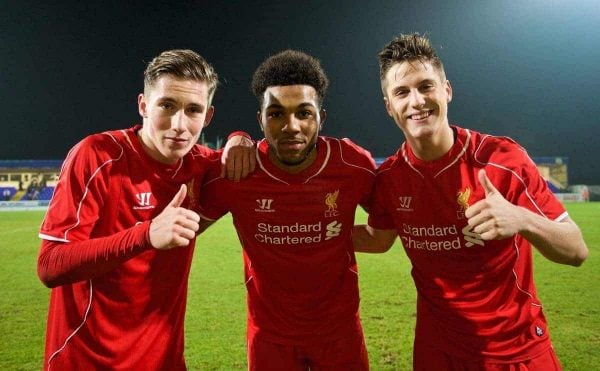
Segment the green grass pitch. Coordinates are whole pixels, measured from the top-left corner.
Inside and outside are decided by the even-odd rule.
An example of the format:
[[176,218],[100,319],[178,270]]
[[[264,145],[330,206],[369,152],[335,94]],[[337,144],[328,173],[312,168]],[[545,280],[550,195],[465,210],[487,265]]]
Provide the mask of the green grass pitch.
[[[186,323],[186,358],[190,370],[246,370],[245,343],[245,288],[243,282],[241,250],[230,219],[226,216],[198,239],[189,285],[189,293]],[[597,253],[600,249],[600,203],[569,204],[567,206],[572,218],[580,225],[591,253],[582,267],[576,268],[554,264],[535,253],[535,278],[539,296],[543,303],[556,351],[565,370],[596,370],[600,364],[600,289],[600,258]],[[37,370],[41,368],[49,290],[40,283],[36,274],[36,261],[39,242],[37,231],[44,213],[32,211],[0,212],[0,370]],[[389,253],[378,255],[358,254],[361,295],[361,312],[372,370],[410,370],[415,314],[415,292],[410,276],[409,262],[398,243]],[[364,222],[367,216],[359,211],[356,222]]]

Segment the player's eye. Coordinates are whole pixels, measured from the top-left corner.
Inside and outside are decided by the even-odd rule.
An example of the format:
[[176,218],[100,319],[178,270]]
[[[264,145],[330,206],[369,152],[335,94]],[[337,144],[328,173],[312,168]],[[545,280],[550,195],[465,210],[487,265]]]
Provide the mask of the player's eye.
[[408,90],[400,89],[394,91],[394,96],[398,97],[402,97],[407,95],[408,94]]

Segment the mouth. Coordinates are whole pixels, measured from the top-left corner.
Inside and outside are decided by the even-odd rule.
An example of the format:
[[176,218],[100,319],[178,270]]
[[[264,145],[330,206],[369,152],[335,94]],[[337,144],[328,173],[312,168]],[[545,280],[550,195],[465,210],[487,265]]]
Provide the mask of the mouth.
[[299,150],[303,149],[305,143],[301,140],[291,139],[287,139],[279,142],[280,149],[281,148],[287,150]]
[[172,143],[172,145],[176,146],[177,147],[183,147],[189,142],[188,139],[177,137],[167,137],[166,140]]
[[428,111],[416,113],[408,116],[408,118],[416,121],[423,120],[429,117],[433,112],[433,110],[428,110]]

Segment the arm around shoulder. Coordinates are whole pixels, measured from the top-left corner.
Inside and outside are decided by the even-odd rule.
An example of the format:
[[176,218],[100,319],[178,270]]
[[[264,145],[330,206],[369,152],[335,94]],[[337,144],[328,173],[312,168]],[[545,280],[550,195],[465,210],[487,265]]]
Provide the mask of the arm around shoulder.
[[525,219],[524,227],[520,234],[537,248],[543,256],[552,261],[557,263],[575,266],[579,266],[584,262],[587,257],[589,252],[580,230],[574,221],[568,217],[560,221],[552,221],[528,211],[526,211],[528,215]]
[[397,237],[397,232],[393,229],[375,229],[368,225],[355,225],[353,228],[352,239],[355,252],[379,253],[383,253],[388,251],[394,243]]

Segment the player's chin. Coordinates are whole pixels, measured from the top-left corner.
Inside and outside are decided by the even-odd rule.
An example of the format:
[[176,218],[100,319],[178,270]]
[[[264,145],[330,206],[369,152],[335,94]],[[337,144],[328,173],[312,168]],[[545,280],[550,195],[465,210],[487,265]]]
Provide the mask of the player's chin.
[[293,155],[290,155],[280,156],[280,160],[283,164],[291,166],[297,165],[301,164],[304,160],[306,156],[304,156],[301,154],[297,154]]
[[173,148],[169,149],[166,157],[172,162],[176,162],[182,158],[191,150],[191,146],[187,147],[185,147],[173,149]]

